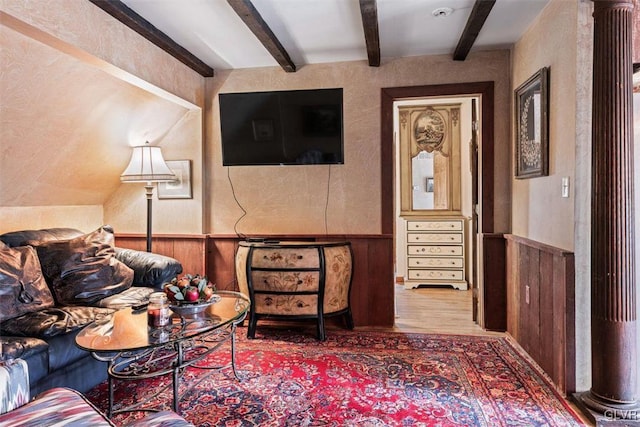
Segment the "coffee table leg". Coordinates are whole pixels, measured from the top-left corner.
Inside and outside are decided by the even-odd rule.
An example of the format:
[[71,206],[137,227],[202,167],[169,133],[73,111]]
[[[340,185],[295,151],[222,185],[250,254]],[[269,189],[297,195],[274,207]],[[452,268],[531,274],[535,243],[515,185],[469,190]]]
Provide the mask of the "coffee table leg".
[[236,369],[235,358],[235,353],[236,335],[235,337],[236,329],[236,323],[233,323],[231,329],[231,364],[234,375],[236,379],[236,380],[240,381],[240,378]]
[[178,342],[176,345],[177,353],[177,358],[176,365],[173,370],[172,378],[173,384],[173,411],[179,414],[179,388],[180,370],[184,362],[183,357],[183,351],[182,342]]
[[175,367],[173,371],[173,407],[173,411],[179,414],[179,398],[178,394],[179,384],[179,368]]
[[108,378],[108,409],[107,414],[108,418],[111,418],[113,414],[114,391],[113,379],[109,373]]

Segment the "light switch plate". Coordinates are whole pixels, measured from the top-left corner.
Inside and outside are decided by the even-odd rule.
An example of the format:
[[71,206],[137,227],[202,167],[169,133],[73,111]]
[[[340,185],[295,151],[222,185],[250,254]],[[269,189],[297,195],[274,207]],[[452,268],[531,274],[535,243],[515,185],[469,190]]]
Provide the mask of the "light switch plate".
[[570,197],[569,196],[569,190],[570,188],[569,177],[562,177],[561,192],[561,197],[566,198]]

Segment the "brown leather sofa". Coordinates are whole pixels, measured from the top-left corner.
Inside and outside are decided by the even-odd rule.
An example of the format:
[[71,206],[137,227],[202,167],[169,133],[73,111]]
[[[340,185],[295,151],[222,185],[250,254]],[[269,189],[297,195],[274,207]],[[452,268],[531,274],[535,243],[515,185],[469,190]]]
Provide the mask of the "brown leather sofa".
[[108,225],[89,233],[69,228],[55,228],[40,230],[24,230],[6,233],[0,236],[0,357],[4,359],[23,358],[29,366],[30,388],[32,396],[54,387],[66,387],[85,392],[106,379],[106,366],[75,345],[75,337],[83,326],[121,307],[139,304],[148,299],[148,295],[182,272],[182,266],[177,260],[161,255],[115,247],[113,229]]

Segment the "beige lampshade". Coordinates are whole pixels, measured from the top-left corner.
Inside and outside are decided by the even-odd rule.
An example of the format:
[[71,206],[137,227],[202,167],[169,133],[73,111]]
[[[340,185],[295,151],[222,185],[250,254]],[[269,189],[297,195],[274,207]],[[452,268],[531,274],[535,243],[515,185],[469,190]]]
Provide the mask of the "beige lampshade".
[[147,145],[134,147],[129,164],[121,176],[121,182],[167,182],[176,180],[176,176],[166,164],[161,151],[160,147]]

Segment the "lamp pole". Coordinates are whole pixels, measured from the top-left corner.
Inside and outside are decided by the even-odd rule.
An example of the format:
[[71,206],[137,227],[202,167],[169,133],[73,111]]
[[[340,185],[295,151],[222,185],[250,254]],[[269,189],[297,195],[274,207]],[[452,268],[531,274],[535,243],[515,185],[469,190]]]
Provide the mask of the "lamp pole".
[[147,203],[147,217],[146,240],[146,251],[151,253],[152,249],[152,206],[153,186],[153,182],[147,182],[145,186]]

